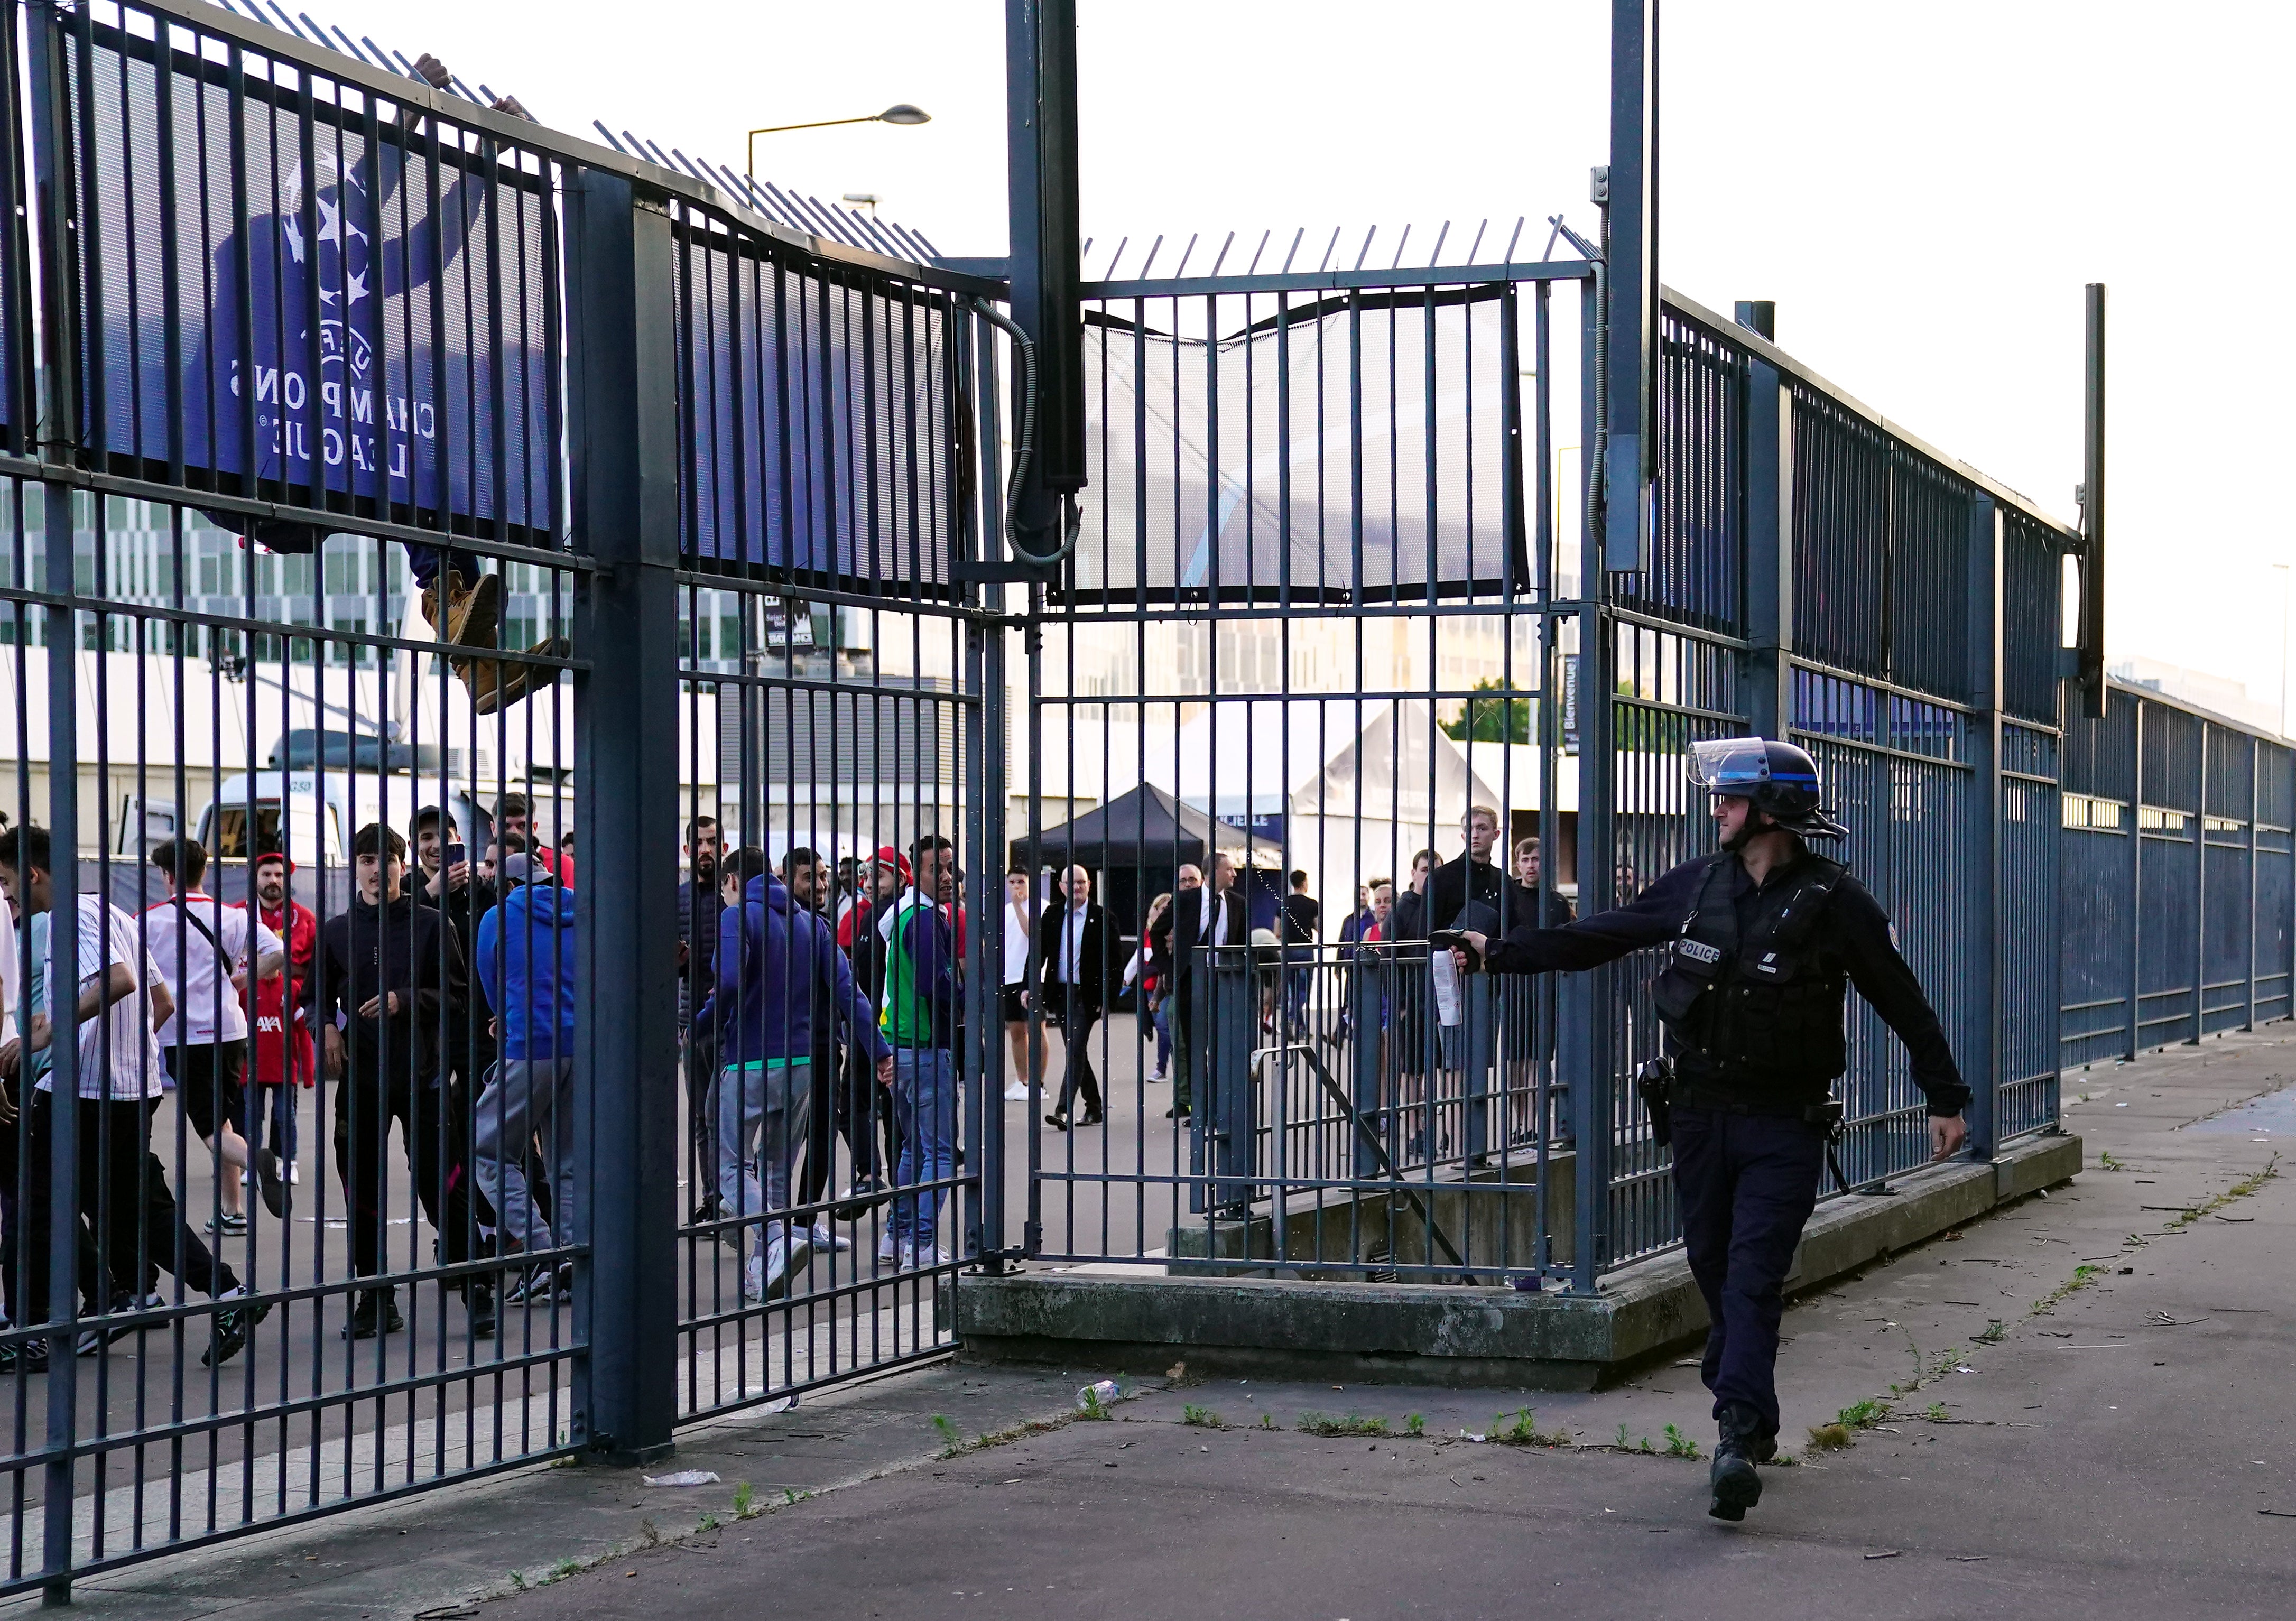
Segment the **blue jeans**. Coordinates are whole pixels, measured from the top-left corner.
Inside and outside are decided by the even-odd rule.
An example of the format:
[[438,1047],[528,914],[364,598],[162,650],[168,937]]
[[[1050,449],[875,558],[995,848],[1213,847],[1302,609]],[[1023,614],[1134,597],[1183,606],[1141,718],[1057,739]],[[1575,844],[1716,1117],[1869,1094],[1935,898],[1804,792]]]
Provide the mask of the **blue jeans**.
[[1155,1073],[1159,1076],[1168,1075],[1172,1051],[1171,1018],[1171,998],[1169,993],[1159,993],[1152,1014],[1152,1021],[1156,1037]]
[[1672,1112],[1673,1165],[1688,1264],[1710,1312],[1710,1326],[1701,1376],[1714,1396],[1717,1418],[1727,1401],[1751,1404],[1773,1435],[1781,1419],[1774,1377],[1783,1308],[1783,1284],[1805,1223],[1814,1208],[1824,1160],[1824,1130],[1798,1119],[1741,1116],[1716,1110],[1678,1107]]
[[251,1145],[260,1141],[268,1119],[267,1140],[265,1143],[283,1162],[291,1164],[297,1159],[299,1137],[295,1088],[289,1085],[250,1084],[244,1088],[244,1118],[241,1126],[242,1134]]
[[721,1070],[717,1091],[718,1185],[722,1217],[767,1217],[750,1236],[755,1253],[786,1237],[792,1165],[807,1137],[813,1088],[810,1058],[767,1068],[730,1064]]
[[[893,1185],[899,1190],[947,1181],[953,1175],[957,1108],[952,1052],[944,1048],[896,1048],[893,1102],[901,1150]],[[889,1228],[895,1245],[912,1244],[927,1250],[936,1244],[937,1224],[945,1190],[937,1188],[920,1195],[900,1194],[894,1199]]]

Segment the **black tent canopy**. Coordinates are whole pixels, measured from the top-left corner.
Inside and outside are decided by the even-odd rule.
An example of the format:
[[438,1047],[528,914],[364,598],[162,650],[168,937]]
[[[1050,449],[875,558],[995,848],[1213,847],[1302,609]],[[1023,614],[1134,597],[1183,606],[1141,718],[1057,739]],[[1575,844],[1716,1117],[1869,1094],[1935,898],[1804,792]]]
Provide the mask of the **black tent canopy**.
[[1013,867],[1083,865],[1098,872],[1111,868],[1171,871],[1182,864],[1202,865],[1210,851],[1225,851],[1241,864],[1246,851],[1245,835],[1144,782],[1108,803],[1058,826],[1044,829],[1035,844],[1035,861],[1030,860],[1030,841],[1025,837],[1012,840],[1009,853]]
[[1159,892],[1174,888],[1177,869],[1183,865],[1204,866],[1210,852],[1226,853],[1242,867],[1248,849],[1244,834],[1145,782],[1103,806],[1041,832],[1032,861],[1029,839],[1015,839],[1010,846],[1011,867],[1062,872],[1080,864],[1099,876],[1098,896],[1129,940],[1144,917],[1148,901]]

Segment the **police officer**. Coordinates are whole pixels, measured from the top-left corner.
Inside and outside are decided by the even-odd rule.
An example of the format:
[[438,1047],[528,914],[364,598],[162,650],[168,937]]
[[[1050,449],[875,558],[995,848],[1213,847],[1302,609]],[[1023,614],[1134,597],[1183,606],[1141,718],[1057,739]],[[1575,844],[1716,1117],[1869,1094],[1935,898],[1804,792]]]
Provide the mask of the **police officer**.
[[1933,1160],[1949,1158],[1964,1142],[1962,1111],[1969,1097],[1937,1019],[1874,898],[1840,864],[1811,853],[1804,840],[1847,835],[1824,810],[1815,761],[1799,747],[1752,738],[1693,744],[1690,776],[1710,792],[1722,851],[1677,866],[1628,904],[1559,928],[1518,928],[1498,941],[1463,935],[1487,970],[1504,974],[1588,969],[1639,949],[1672,942],[1654,992],[1673,1063],[1652,1115],[1667,1115],[1688,1262],[1709,1309],[1710,1326],[1702,1371],[1720,1430],[1711,1470],[1712,1516],[1739,1521],[1761,1494],[1755,1464],[1774,1457],[1780,1418],[1775,1379],[1784,1277],[1818,1189],[1828,1133],[1840,1108],[1830,1101],[1831,1083],[1845,1070],[1844,983],[1852,984],[1906,1044],[1913,1077],[1926,1094]]

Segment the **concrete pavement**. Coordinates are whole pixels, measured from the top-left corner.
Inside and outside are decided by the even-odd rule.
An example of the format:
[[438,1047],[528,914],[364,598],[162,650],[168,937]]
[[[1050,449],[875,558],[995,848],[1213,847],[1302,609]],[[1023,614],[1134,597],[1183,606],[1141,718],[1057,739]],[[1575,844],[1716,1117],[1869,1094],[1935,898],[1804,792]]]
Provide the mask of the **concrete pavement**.
[[[79,1604],[95,1615],[407,1617],[477,1607],[480,1616],[596,1617],[808,1613],[900,1617],[1249,1614],[1338,1617],[1496,1614],[1548,1596],[1595,1615],[1974,1616],[2026,1604],[2098,1616],[2283,1615],[2296,1568],[2296,1457],[2285,1395],[2296,1357],[2296,1284],[2282,1264],[2296,1225],[2296,1175],[2276,1174],[2280,1139],[2296,1135],[2296,1091],[2240,1106],[2296,1078],[2296,1035],[2284,1026],[2067,1077],[2068,1119],[2090,1142],[2095,1163],[2075,1183],[1871,1267],[1792,1307],[1782,1371],[1790,1437],[1851,1409],[1857,1444],[1766,1472],[1766,1502],[1735,1528],[1704,1517],[1703,1464],[1666,1455],[1669,1423],[1706,1450],[1712,1429],[1693,1369],[1673,1361],[1587,1396],[1181,1380],[1118,1404],[1112,1423],[1064,1422],[1070,1391],[1095,1371],[940,1368],[882,1380],[788,1412],[685,1431],[675,1467],[716,1469],[718,1486],[681,1492],[596,1470],[533,1470],[83,1584]],[[1478,1442],[1526,1405],[1553,1448]]]

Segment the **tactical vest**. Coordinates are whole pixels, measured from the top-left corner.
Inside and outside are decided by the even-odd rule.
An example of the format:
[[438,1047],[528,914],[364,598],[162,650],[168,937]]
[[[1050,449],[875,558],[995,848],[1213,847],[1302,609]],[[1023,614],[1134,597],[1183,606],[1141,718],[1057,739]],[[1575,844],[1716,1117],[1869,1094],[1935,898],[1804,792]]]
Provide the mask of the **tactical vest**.
[[1727,853],[1710,863],[1696,904],[1668,950],[1669,958],[1654,987],[1657,1010],[1678,1047],[1719,1066],[1725,1072],[1752,1072],[1776,1085],[1823,1086],[1845,1071],[1847,1058],[1843,1029],[1844,976],[1824,970],[1809,945],[1816,921],[1846,871],[1839,863],[1807,856],[1792,880],[1759,896],[1742,937],[1733,892],[1739,867]]

